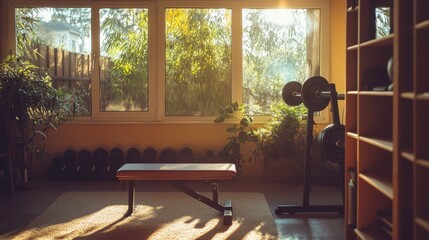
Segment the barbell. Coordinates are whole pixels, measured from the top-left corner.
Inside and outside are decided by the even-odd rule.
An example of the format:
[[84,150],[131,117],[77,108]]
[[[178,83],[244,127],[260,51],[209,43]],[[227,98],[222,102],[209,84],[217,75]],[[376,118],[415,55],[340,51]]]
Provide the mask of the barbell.
[[[309,110],[316,111],[320,111],[326,108],[329,104],[331,95],[330,86],[329,82],[324,78],[320,76],[314,76],[309,78],[302,84],[297,81],[292,81],[285,84],[282,90],[282,97],[285,103],[291,106],[297,106],[303,103]],[[342,100],[345,98],[344,94],[337,94],[337,99]]]
[[[320,111],[324,109],[329,105],[332,96],[334,96],[333,109],[337,108],[336,100],[345,100],[344,94],[337,94],[334,86],[331,89],[331,84],[324,78],[320,76],[313,76],[308,79],[302,84],[296,81],[292,81],[285,84],[282,91],[282,97],[285,103],[291,106],[297,106],[303,103],[311,111]],[[334,119],[334,124],[329,125],[319,133],[318,138],[321,153],[324,158],[335,163],[341,163],[344,161],[345,125],[339,124],[339,120],[334,117],[338,115],[338,111],[333,111]]]

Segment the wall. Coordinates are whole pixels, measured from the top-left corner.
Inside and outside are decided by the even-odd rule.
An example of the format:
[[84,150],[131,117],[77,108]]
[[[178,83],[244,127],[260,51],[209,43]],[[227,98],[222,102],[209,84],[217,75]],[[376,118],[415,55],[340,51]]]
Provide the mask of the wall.
[[[331,17],[330,20],[331,24],[330,33],[330,53],[331,57],[330,62],[330,81],[336,84],[336,88],[338,93],[344,93],[346,88],[345,87],[346,52],[346,36],[345,32],[346,28],[346,15],[345,11],[346,7],[346,1],[340,0],[330,0],[330,13]],[[344,112],[344,108],[345,106],[344,101],[339,101],[339,105],[340,119],[343,124],[345,119]]]
[[[125,150],[131,146],[135,146],[143,149],[149,146],[154,146],[159,150],[165,147],[171,147],[178,150],[186,146],[191,147],[196,154],[202,154],[209,149],[216,152],[220,150],[227,140],[226,128],[232,124],[164,124],[156,123],[154,124],[63,124],[58,131],[51,131],[47,140],[48,147],[51,157],[62,154],[66,149],[70,148],[76,150],[85,148],[89,150],[93,150],[97,147],[102,146],[109,148],[116,146],[122,147]],[[331,35],[330,52],[331,57],[330,64],[330,81],[336,83],[338,92],[343,92],[345,88],[345,7],[346,1],[342,0],[331,0],[330,7],[330,31]],[[243,176],[258,176],[262,174],[263,165],[262,161],[252,161],[245,164],[243,170]],[[42,174],[46,172],[50,159],[42,163],[36,161],[33,165],[33,174]],[[247,146],[244,152],[246,160],[250,155],[251,146]],[[340,115],[343,111],[343,103],[340,103]]]
[[6,4],[6,0],[0,0],[0,41],[0,59],[3,59],[3,56],[5,56],[4,49],[7,30],[5,27],[7,19],[6,16],[7,16],[6,11],[7,6]]

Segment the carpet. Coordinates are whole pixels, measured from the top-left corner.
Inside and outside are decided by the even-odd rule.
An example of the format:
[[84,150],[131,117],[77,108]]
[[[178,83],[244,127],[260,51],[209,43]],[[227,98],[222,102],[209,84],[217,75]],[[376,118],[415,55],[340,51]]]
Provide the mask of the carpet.
[[[277,231],[272,214],[263,195],[258,193],[237,193],[221,192],[219,198],[221,204],[225,198],[232,200],[233,208],[233,223],[229,226],[223,225],[223,214],[216,210],[180,192],[136,192],[136,201],[137,207],[133,215],[129,217],[124,217],[127,207],[127,192],[67,192],[62,195],[38,217],[33,221],[22,231],[14,235],[11,239],[101,239],[105,240],[112,239],[124,239],[131,240],[136,239],[167,240],[178,239],[182,240],[193,239],[277,239]],[[204,193],[207,197],[211,198],[211,193]]]

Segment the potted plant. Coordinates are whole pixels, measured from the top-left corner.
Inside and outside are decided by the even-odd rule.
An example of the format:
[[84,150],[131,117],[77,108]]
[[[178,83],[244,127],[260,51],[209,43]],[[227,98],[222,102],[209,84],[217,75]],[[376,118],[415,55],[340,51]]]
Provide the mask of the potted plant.
[[262,126],[258,128],[255,134],[258,140],[255,155],[264,160],[264,175],[267,179],[276,180],[295,180],[300,175],[302,175],[301,171],[303,164],[302,158],[303,160],[305,132],[301,132],[304,121],[301,119],[306,109],[300,106],[294,107],[288,106],[280,101],[272,105],[271,110],[272,113],[270,119]]
[[[254,126],[253,119],[248,113],[246,107],[235,102],[228,106],[220,109],[220,114],[215,120],[216,123],[223,122],[227,119],[232,118],[236,112],[241,111],[241,118],[238,124],[234,124],[226,130],[230,135],[227,143],[223,148],[221,153],[235,163],[240,173],[244,162],[243,156],[241,152],[242,146],[247,142],[252,142],[256,144],[256,149],[252,152],[255,159],[263,158],[264,162],[264,175],[270,179],[279,179],[284,178],[286,172],[291,172],[291,174],[296,174],[295,170],[301,168],[302,161],[300,156],[304,151],[298,143],[301,139],[305,137],[305,133],[301,135],[298,134],[299,128],[302,123],[301,116],[304,110],[304,107],[290,107],[281,102],[274,104],[271,109],[272,113],[270,118],[263,126]],[[249,156],[249,160],[254,159]],[[288,167],[287,171],[283,170]]]
[[[272,117],[254,133],[257,138],[257,149],[254,154],[264,159],[264,177],[269,180],[283,180],[300,184],[303,180],[306,155],[305,157],[307,123],[306,119],[307,109],[302,106],[292,107],[287,105],[282,102],[278,102],[272,106]],[[339,184],[339,179],[338,166],[322,157],[320,153],[320,147],[317,138],[320,131],[314,128],[311,153],[311,177],[310,181],[320,184],[333,186]]]
[[[214,120],[217,124],[233,117],[236,112],[241,111],[241,118],[239,122],[226,129],[229,134],[228,141],[221,152],[226,158],[235,163],[241,175],[242,167],[245,160],[241,152],[243,145],[247,142],[251,142],[256,144],[256,148],[253,152],[253,157],[249,157],[249,160],[256,159],[263,159],[264,163],[264,177],[268,180],[283,180],[296,183],[301,183],[303,179],[305,157],[306,137],[306,119],[307,109],[303,106],[292,107],[287,105],[284,102],[280,101],[272,105],[271,110],[271,115],[267,122],[261,126],[257,126],[253,123],[253,119],[247,112],[246,106],[233,103],[229,106],[220,109],[220,115]],[[318,130],[314,130],[313,135],[312,149],[311,174],[312,180],[327,185],[336,185],[338,182],[338,174],[336,166],[321,157],[317,140]]]
[[227,144],[223,148],[219,154],[225,157],[230,162],[235,163],[237,170],[237,175],[241,175],[242,171],[242,166],[244,162],[243,156],[241,152],[242,146],[247,142],[251,142],[256,143],[257,139],[254,134],[255,130],[252,117],[246,113],[244,105],[239,105],[236,101],[229,106],[220,108],[220,113],[218,117],[213,121],[217,123],[223,122],[227,119],[233,117],[235,112],[242,111],[242,117],[238,124],[234,124],[230,127],[226,129],[229,135]]
[[3,116],[6,117],[6,123],[10,132],[9,146],[11,147],[13,162],[21,171],[21,178],[18,186],[26,187],[30,187],[31,183],[29,182],[27,173],[29,165],[33,159],[44,159],[46,152],[45,142],[46,134],[49,129],[55,129],[61,122],[70,120],[74,117],[78,103],[75,96],[65,89],[57,89],[52,87],[50,78],[47,73],[39,74],[42,70],[32,64],[24,59],[13,55],[9,55],[0,63],[0,105],[2,109]]

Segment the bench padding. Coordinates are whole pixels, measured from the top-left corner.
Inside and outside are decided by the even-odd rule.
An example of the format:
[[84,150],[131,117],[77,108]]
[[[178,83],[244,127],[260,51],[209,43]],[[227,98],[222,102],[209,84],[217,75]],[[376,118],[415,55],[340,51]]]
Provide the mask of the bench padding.
[[189,180],[232,180],[236,175],[236,169],[234,164],[224,163],[165,163],[155,164],[127,163],[118,170],[116,176],[120,181],[133,180],[172,180],[176,181]]

